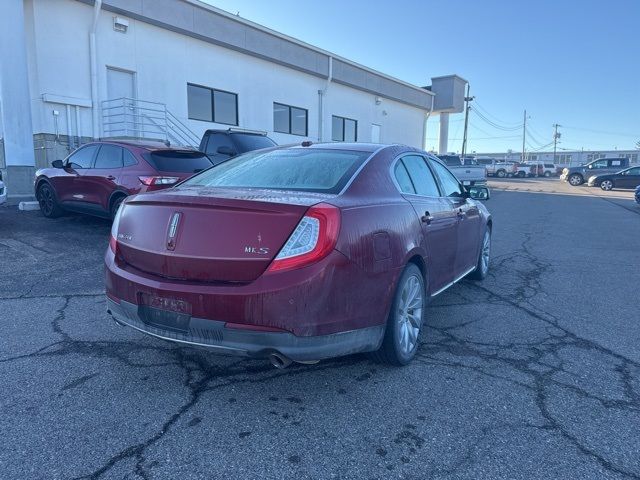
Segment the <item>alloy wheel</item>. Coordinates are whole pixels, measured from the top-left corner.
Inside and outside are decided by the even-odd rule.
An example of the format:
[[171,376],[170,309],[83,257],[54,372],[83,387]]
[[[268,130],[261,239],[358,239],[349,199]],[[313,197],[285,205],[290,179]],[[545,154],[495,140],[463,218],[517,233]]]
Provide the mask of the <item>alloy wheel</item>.
[[45,216],[49,215],[52,213],[54,206],[54,200],[53,193],[50,187],[45,184],[38,189],[38,200],[40,208]]
[[573,175],[569,177],[569,183],[573,186],[577,186],[581,184],[582,182],[582,178],[578,175]]
[[480,264],[482,272],[484,276],[488,271],[490,259],[491,243],[491,237],[489,231],[487,231],[484,236],[482,246],[481,256],[481,260]]
[[609,191],[612,190],[613,186],[612,181],[610,180],[605,180],[601,182],[601,189],[605,191]]
[[422,283],[416,275],[410,275],[403,286],[398,305],[397,315],[398,323],[398,340],[399,346],[404,355],[410,355],[417,346],[418,337],[422,324],[424,301]]

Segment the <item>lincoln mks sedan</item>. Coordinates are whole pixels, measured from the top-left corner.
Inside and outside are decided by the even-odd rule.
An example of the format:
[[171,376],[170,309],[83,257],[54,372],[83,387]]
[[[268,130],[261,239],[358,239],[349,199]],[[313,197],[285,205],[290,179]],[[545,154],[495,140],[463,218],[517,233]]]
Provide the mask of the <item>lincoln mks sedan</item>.
[[427,306],[431,299],[465,277],[482,280],[488,273],[491,246],[492,218],[481,201],[490,195],[486,187],[463,187],[454,176],[435,156],[405,146],[337,143],[312,145],[307,141],[300,146],[280,147],[247,153],[201,172],[170,189],[152,193],[143,193],[127,198],[118,209],[105,256],[107,309],[116,322],[162,339],[209,348],[215,352],[269,359],[278,368],[294,362],[315,363],[323,359],[361,352],[371,352],[377,360],[396,365],[408,364],[420,347],[419,335],[429,318]]

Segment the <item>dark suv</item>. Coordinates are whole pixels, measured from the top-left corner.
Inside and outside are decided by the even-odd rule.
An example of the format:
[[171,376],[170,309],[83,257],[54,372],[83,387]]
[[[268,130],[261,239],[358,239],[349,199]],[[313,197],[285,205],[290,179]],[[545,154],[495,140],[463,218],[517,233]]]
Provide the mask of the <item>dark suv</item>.
[[620,158],[604,158],[598,159],[581,166],[565,168],[559,178],[563,181],[567,181],[573,186],[578,186],[583,184],[592,176],[602,175],[606,174],[615,173],[629,166],[629,159],[622,157]]
[[54,218],[61,215],[67,210],[104,217],[113,217],[123,199],[130,195],[167,188],[188,177],[212,166],[212,162],[204,153],[190,149],[171,148],[159,142],[127,141],[101,141],[87,144],[77,149],[65,159],[52,162],[52,168],[41,169],[36,172],[35,193],[44,217]]
[[207,154],[214,164],[222,163],[232,157],[246,152],[260,149],[273,147],[277,145],[275,141],[268,137],[265,132],[237,129],[230,129],[224,130],[217,130],[213,129],[207,130],[204,134],[200,144],[199,150]]

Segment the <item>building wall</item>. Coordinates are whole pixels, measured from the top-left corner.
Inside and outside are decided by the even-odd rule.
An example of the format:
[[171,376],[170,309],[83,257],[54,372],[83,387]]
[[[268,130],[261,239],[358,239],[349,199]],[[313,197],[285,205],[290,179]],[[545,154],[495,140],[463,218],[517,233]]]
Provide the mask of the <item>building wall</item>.
[[[319,110],[319,91],[327,86],[325,79],[256,57],[130,18],[127,34],[113,30],[114,13],[103,10],[100,15],[97,37],[99,95],[101,100],[107,100],[107,66],[135,73],[135,88],[138,99],[163,103],[199,137],[208,128],[225,128],[229,126],[187,119],[187,82],[238,93],[239,127],[266,131],[279,143],[299,142],[305,139],[318,140]],[[89,35],[92,19],[92,7],[80,2],[68,0],[27,0],[24,8],[32,10],[32,24],[26,27],[32,34],[28,44],[34,133],[58,134],[58,138],[71,138],[70,148],[74,147],[72,139],[91,135],[91,97]],[[331,141],[331,114],[358,120],[358,141],[371,141],[371,124],[381,125],[381,141],[403,143],[422,148],[425,110],[386,98],[377,99],[376,95],[334,82],[328,86],[324,108],[323,140]],[[308,138],[273,132],[273,101],[308,109]]]

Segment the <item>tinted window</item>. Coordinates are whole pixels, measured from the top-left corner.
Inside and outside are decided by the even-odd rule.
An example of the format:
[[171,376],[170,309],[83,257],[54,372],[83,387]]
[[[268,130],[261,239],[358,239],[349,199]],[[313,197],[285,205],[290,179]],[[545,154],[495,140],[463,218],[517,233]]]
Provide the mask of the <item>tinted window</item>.
[[394,171],[394,174],[400,188],[401,192],[405,193],[414,194],[416,193],[408,173],[402,161],[397,161]]
[[543,165],[547,168],[555,168],[555,165],[553,164],[545,164]]
[[640,175],[640,167],[634,167],[636,168],[632,168],[626,171],[626,175]]
[[125,149],[123,149],[124,155],[124,166],[130,166],[135,165],[138,163],[135,157],[129,150]]
[[607,168],[608,166],[608,161],[603,159],[604,160],[599,160],[594,162],[591,164],[591,168],[597,169],[600,168]]
[[236,133],[231,134],[233,141],[236,145],[238,153],[243,153],[264,148],[274,147],[276,143],[265,135],[244,134]]
[[97,155],[94,168],[113,169],[121,168],[123,164],[122,153],[122,148],[114,145],[103,144],[100,149]]
[[439,178],[443,191],[443,196],[452,197],[458,197],[462,196],[462,189],[460,184],[454,175],[445,167],[437,161],[432,161],[431,164]]
[[621,160],[610,160],[610,166],[613,167],[619,167],[623,165],[623,161]]
[[206,169],[212,166],[212,163],[206,155],[201,152],[189,151],[179,151],[171,150],[169,151],[158,151],[145,154],[145,158],[157,171],[162,172],[191,173],[195,173]]
[[477,159],[477,163],[481,165],[489,165],[493,163],[493,160],[491,159]]
[[207,121],[211,122],[213,119],[213,115],[211,94],[211,90],[208,88],[187,84],[188,108],[188,118],[193,119]]
[[299,108],[277,103],[274,103],[274,131],[290,134],[305,136],[307,135],[307,123],[308,111],[305,109]]
[[186,181],[183,186],[237,187],[303,191],[329,193],[337,193],[341,191],[358,168],[371,153],[366,152],[352,151],[295,148],[284,150],[276,150],[265,152],[252,152],[236,157]]
[[237,95],[232,93],[214,90],[214,122],[233,125],[238,125],[237,114]]
[[435,179],[431,171],[427,165],[423,157],[415,155],[412,155],[401,158],[408,172],[415,190],[418,195],[436,197],[440,195]]
[[89,145],[79,149],[70,156],[67,161],[70,167],[76,169],[91,168],[94,156],[100,145]]
[[[209,134],[205,152],[211,156],[221,155],[217,151],[220,146],[225,146],[235,151],[235,147],[228,134],[220,133],[213,133]],[[228,155],[224,155],[225,158],[228,158]]]

